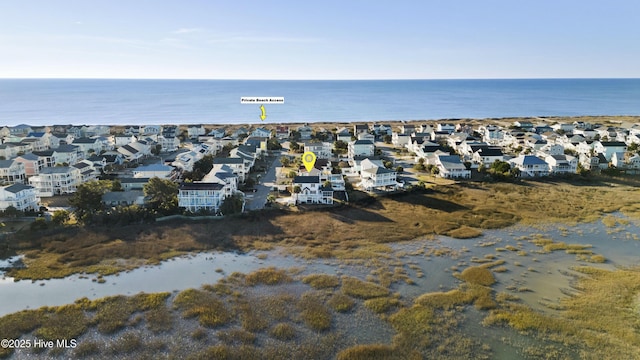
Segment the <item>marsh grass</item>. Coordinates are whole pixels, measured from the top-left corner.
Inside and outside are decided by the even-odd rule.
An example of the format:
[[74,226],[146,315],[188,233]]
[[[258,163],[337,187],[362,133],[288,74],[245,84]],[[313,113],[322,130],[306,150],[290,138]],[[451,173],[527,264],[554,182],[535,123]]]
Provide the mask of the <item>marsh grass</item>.
[[340,285],[340,280],[337,276],[325,274],[312,274],[303,278],[301,282],[308,284],[312,287],[316,289],[334,288]]
[[226,250],[268,249],[277,244],[294,249],[304,249],[304,256],[360,258],[385,257],[388,253],[376,247],[381,244],[412,239],[431,234],[438,234],[463,237],[480,235],[481,229],[501,228],[515,224],[520,221],[526,224],[543,223],[574,223],[597,220],[604,213],[621,211],[628,216],[640,218],[640,192],[632,191],[637,182],[612,186],[603,178],[581,186],[555,182],[490,183],[437,185],[432,189],[369,199],[366,203],[341,206],[329,210],[291,212],[283,210],[265,211],[227,218],[224,222],[173,222],[115,227],[69,227],[31,233],[21,233],[21,240],[10,249],[27,255],[25,262],[28,268],[11,270],[9,275],[18,278],[44,279],[82,272],[104,274],[112,274],[189,252],[217,249]]
[[457,277],[471,284],[483,285],[484,286],[489,286],[495,283],[495,278],[489,269],[478,266],[470,267],[463,270]]
[[278,323],[271,328],[269,332],[270,336],[278,340],[287,341],[295,339],[296,335],[295,328],[291,325],[287,323]]
[[373,359],[388,360],[400,360],[404,358],[391,346],[383,344],[367,344],[363,345],[357,345],[340,351],[337,356],[337,360],[369,360]]
[[317,294],[312,292],[308,292],[303,294],[298,304],[301,318],[310,329],[318,331],[324,331],[330,329],[332,320],[331,314],[328,308],[324,304],[322,298]]
[[524,305],[514,304],[503,305],[500,309],[492,311],[483,322],[488,325],[495,324],[506,324],[520,331],[532,331],[541,336],[565,344],[577,345],[583,347],[583,354],[589,354],[588,358],[624,358],[635,359],[640,358],[640,334],[637,330],[640,320],[638,312],[640,304],[640,268],[620,269],[613,271],[589,267],[578,267],[573,269],[587,276],[578,278],[576,286],[582,291],[562,300],[557,307],[558,311],[555,316],[549,316],[539,313]]
[[385,297],[376,298],[370,299],[364,301],[364,306],[369,309],[375,313],[380,314],[385,313],[401,305],[400,301],[396,298]]
[[351,297],[346,295],[341,292],[336,292],[331,296],[327,302],[328,305],[336,311],[342,313],[350,311],[355,305],[355,301]]
[[182,314],[185,318],[197,317],[201,325],[207,327],[218,327],[228,323],[232,319],[233,315],[226,307],[222,301],[209,292],[193,289],[189,289],[181,292],[175,297],[173,304],[174,307],[183,311]]
[[373,283],[360,280],[354,277],[342,276],[342,282],[341,291],[345,294],[356,298],[365,299],[387,296],[389,293],[388,289],[379,285]]
[[233,329],[225,331],[217,331],[216,335],[220,340],[226,344],[231,345],[249,345],[253,344],[256,340],[256,336],[252,333],[242,329]]
[[283,283],[291,282],[292,278],[288,275],[286,271],[282,269],[278,269],[274,267],[270,267],[266,268],[260,269],[246,275],[245,280],[246,284],[250,286],[254,286],[259,284],[270,285],[275,285]]

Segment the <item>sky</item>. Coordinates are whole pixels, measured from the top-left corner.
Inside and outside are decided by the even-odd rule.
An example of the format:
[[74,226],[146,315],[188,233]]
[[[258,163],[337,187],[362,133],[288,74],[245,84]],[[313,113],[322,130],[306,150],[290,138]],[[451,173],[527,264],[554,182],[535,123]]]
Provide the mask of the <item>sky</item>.
[[133,78],[194,79],[463,79],[486,78],[640,78],[639,1],[544,0],[528,1],[500,0],[344,0],[302,1],[298,0],[238,1],[206,0],[5,0],[0,3],[0,78]]

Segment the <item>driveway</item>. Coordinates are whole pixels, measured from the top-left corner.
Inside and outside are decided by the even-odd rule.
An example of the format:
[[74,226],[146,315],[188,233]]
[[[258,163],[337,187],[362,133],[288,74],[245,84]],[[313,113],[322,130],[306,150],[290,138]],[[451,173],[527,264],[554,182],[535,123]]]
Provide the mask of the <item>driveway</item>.
[[276,184],[276,168],[282,166],[280,162],[280,153],[274,152],[275,159],[272,161],[265,174],[260,174],[261,176],[259,180],[254,187],[257,190],[253,193],[247,193],[246,202],[246,210],[255,210],[264,208],[269,194],[272,189]]

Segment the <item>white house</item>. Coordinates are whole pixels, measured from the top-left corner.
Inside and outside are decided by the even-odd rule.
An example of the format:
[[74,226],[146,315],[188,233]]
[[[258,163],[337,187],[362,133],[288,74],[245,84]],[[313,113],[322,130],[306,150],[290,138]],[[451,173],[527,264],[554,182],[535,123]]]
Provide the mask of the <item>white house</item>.
[[517,157],[509,160],[510,165],[519,169],[522,177],[534,177],[545,176],[549,175],[549,164],[543,160],[535,156],[531,155],[521,155]]
[[318,159],[327,159],[331,158],[332,154],[332,144],[329,142],[321,142],[319,143],[306,143],[304,146],[304,150],[305,152],[309,151],[314,153]]
[[373,156],[375,152],[375,147],[373,143],[369,140],[357,140],[352,142],[349,142],[348,147],[348,157],[353,158],[357,156]]
[[300,135],[300,140],[307,140],[311,139],[312,135],[312,128],[306,124],[303,125],[298,127],[297,130]]
[[29,177],[29,184],[36,188],[38,194],[42,197],[50,197],[56,195],[74,193],[81,181],[81,173],[79,169],[67,166],[59,166],[53,167],[43,168],[38,176]]
[[288,139],[290,136],[290,130],[288,126],[277,126],[275,131],[275,135],[277,139],[281,140]]
[[348,129],[343,127],[343,128],[338,129],[336,133],[336,140],[338,141],[342,141],[346,143],[350,142],[352,137],[352,135],[349,131]]
[[103,144],[96,138],[78,138],[73,140],[72,145],[78,147],[77,151],[83,153],[82,158],[89,157],[91,153],[99,153],[103,148]]
[[162,127],[159,125],[145,125],[141,130],[141,134],[145,136],[155,135],[159,135],[162,131]]
[[272,134],[271,131],[263,127],[259,127],[255,129],[254,129],[250,135],[252,137],[265,138],[270,139]]
[[53,157],[56,164],[65,165],[75,164],[80,160],[84,158],[82,152],[80,151],[78,146],[72,145],[62,145],[57,148],[53,150]]
[[228,157],[226,158],[214,158],[213,161],[214,166],[217,165],[226,165],[231,168],[234,174],[238,176],[239,183],[244,183],[249,171],[251,169],[245,166],[245,160],[240,157]]
[[473,161],[480,164],[484,164],[485,166],[489,166],[496,161],[504,161],[504,154],[500,148],[494,148],[488,147],[490,148],[481,148],[476,151],[472,156]]
[[199,137],[197,136],[205,135],[206,133],[205,127],[202,125],[191,125],[187,127],[187,134],[190,139],[196,139]]
[[17,162],[23,163],[24,165],[25,174],[27,177],[31,176],[38,175],[40,170],[45,166],[45,159],[39,156],[32,153],[29,153],[24,155],[19,156],[14,159]]
[[89,181],[96,180],[99,173],[94,167],[92,161],[83,160],[79,162],[70,166],[77,169],[80,171],[80,183],[84,183]]
[[456,127],[455,124],[451,123],[438,123],[436,127],[436,131],[442,132],[446,132],[450,134],[454,133],[456,131]]
[[614,153],[619,152],[626,152],[627,147],[625,142],[618,141],[595,141],[593,146],[596,153],[602,153],[607,160],[610,161]]
[[436,157],[436,165],[439,171],[439,176],[446,178],[471,178],[471,170],[468,170],[465,165],[461,161],[459,155],[441,155]]
[[11,206],[20,211],[31,210],[38,210],[40,200],[34,187],[22,184],[14,184],[9,186],[0,187],[0,210],[4,211]]
[[143,190],[131,190],[129,191],[124,191],[106,192],[102,197],[102,203],[108,206],[125,206],[136,205],[143,206],[145,196]]
[[[298,204],[302,203],[309,204],[333,204],[333,189],[324,187],[319,176],[296,176],[293,180],[292,185],[294,189],[293,196],[294,201]],[[300,188],[299,192],[295,192],[296,187]]]
[[360,185],[364,190],[371,191],[375,189],[380,190],[395,190],[399,185],[397,181],[397,175],[396,171],[383,167],[377,166],[361,170],[361,180]]
[[24,183],[26,178],[25,166],[22,162],[11,160],[0,160],[0,182],[12,184],[19,183]]
[[157,177],[163,179],[170,179],[174,170],[172,166],[161,164],[150,164],[152,165],[140,166],[132,170],[134,178],[150,178]]
[[129,144],[127,144],[122,146],[118,147],[117,152],[123,156],[125,160],[130,161],[137,161],[143,157],[143,155],[140,151]]
[[192,182],[194,183],[182,183],[179,188],[178,199],[178,206],[195,213],[201,211],[205,211],[217,214],[224,199],[224,185],[219,183]]
[[550,174],[575,174],[577,171],[578,162],[578,158],[568,155],[548,155],[545,159],[549,167]]
[[180,144],[180,139],[174,136],[173,137],[169,136],[161,135],[159,136],[158,137],[158,143],[161,147],[161,151],[164,152],[171,152],[175,151],[179,148]]

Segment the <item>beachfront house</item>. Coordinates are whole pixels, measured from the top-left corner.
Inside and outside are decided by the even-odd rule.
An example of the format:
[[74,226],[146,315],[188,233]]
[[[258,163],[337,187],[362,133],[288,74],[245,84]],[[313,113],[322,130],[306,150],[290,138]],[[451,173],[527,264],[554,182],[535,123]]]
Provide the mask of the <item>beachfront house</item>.
[[312,132],[313,130],[308,124],[304,124],[304,125],[298,127],[297,130],[300,136],[300,140],[310,140],[312,136]]
[[264,138],[268,139],[271,138],[272,134],[272,132],[270,130],[263,127],[258,127],[251,132],[250,137]]
[[20,211],[26,211],[31,210],[36,212],[39,208],[39,204],[40,200],[36,190],[33,186],[22,184],[15,184],[8,186],[0,187],[0,210],[3,211],[9,207],[13,207]]

